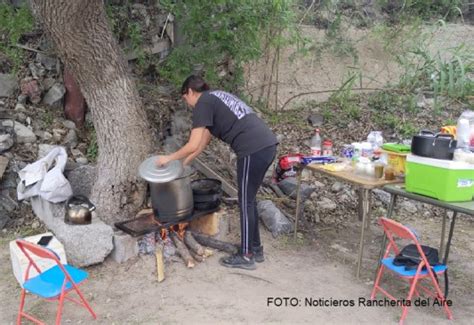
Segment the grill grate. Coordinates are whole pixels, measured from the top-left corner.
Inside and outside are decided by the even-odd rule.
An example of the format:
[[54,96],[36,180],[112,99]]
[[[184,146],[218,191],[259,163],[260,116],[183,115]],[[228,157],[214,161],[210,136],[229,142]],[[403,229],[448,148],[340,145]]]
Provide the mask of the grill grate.
[[220,207],[216,207],[212,209],[202,210],[194,210],[192,214],[188,217],[171,222],[164,223],[162,224],[158,222],[154,214],[152,213],[145,215],[129,220],[119,222],[115,223],[115,227],[133,236],[133,237],[142,236],[148,233],[154,232],[169,228],[177,224],[182,223],[188,222],[198,217],[218,211]]

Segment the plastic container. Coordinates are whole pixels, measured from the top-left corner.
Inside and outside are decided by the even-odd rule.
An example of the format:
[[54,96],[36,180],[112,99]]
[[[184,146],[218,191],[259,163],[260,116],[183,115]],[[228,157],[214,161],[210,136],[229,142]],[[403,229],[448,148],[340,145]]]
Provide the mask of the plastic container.
[[322,145],[322,155],[325,156],[332,156],[333,154],[333,145],[331,140],[324,140],[324,141]]
[[316,129],[315,132],[314,136],[312,138],[310,143],[311,153],[312,156],[321,156],[322,150],[322,142],[319,129]]
[[373,154],[373,148],[371,143],[369,142],[362,142],[361,145],[361,157],[364,157],[371,158]]
[[455,202],[472,201],[474,193],[474,165],[462,162],[436,159],[416,156],[411,154],[407,156],[405,185],[407,191],[432,197],[442,201]]
[[387,162],[387,165],[391,167],[395,176],[405,176],[406,158],[408,154],[409,153],[403,153],[387,151],[388,150],[382,150],[382,153],[387,156],[383,160]]

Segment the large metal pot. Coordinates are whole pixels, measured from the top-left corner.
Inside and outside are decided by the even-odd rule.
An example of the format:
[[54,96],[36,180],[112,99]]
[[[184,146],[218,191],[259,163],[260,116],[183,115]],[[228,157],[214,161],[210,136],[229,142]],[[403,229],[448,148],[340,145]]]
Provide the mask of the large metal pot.
[[65,223],[73,225],[83,225],[90,224],[92,217],[92,213],[96,208],[94,204],[90,202],[90,200],[86,197],[81,195],[73,196],[67,200],[66,205],[65,220],[64,218]]
[[419,134],[414,136],[412,140],[411,148],[411,152],[415,155],[431,158],[450,160],[452,160],[454,151],[456,148],[457,142],[451,134],[435,134],[429,131],[423,130]]
[[162,223],[173,222],[177,222],[191,215],[193,210],[193,197],[189,175],[183,175],[183,167],[180,161],[172,161],[165,166],[159,167],[156,166],[156,161],[158,157],[154,156],[144,161],[139,168],[139,173],[142,178],[149,182],[150,189],[151,203],[157,220]]

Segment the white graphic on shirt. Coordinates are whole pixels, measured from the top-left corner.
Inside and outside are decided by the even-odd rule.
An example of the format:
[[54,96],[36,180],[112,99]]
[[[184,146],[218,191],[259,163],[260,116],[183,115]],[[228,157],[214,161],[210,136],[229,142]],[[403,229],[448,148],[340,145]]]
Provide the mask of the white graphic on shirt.
[[214,91],[210,92],[210,94],[215,96],[222,100],[222,101],[234,114],[239,120],[248,114],[253,113],[252,109],[242,101],[235,96],[229,93],[222,91]]

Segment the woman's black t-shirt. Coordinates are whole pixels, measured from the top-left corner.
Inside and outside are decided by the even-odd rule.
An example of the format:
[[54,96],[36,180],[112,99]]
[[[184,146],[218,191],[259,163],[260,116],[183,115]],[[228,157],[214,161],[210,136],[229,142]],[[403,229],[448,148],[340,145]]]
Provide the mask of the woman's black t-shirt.
[[204,127],[208,128],[211,134],[216,137],[229,144],[239,158],[252,154],[264,148],[278,143],[276,137],[264,122],[254,113],[252,109],[237,97],[227,92],[217,90],[203,92],[193,110],[193,128]]

